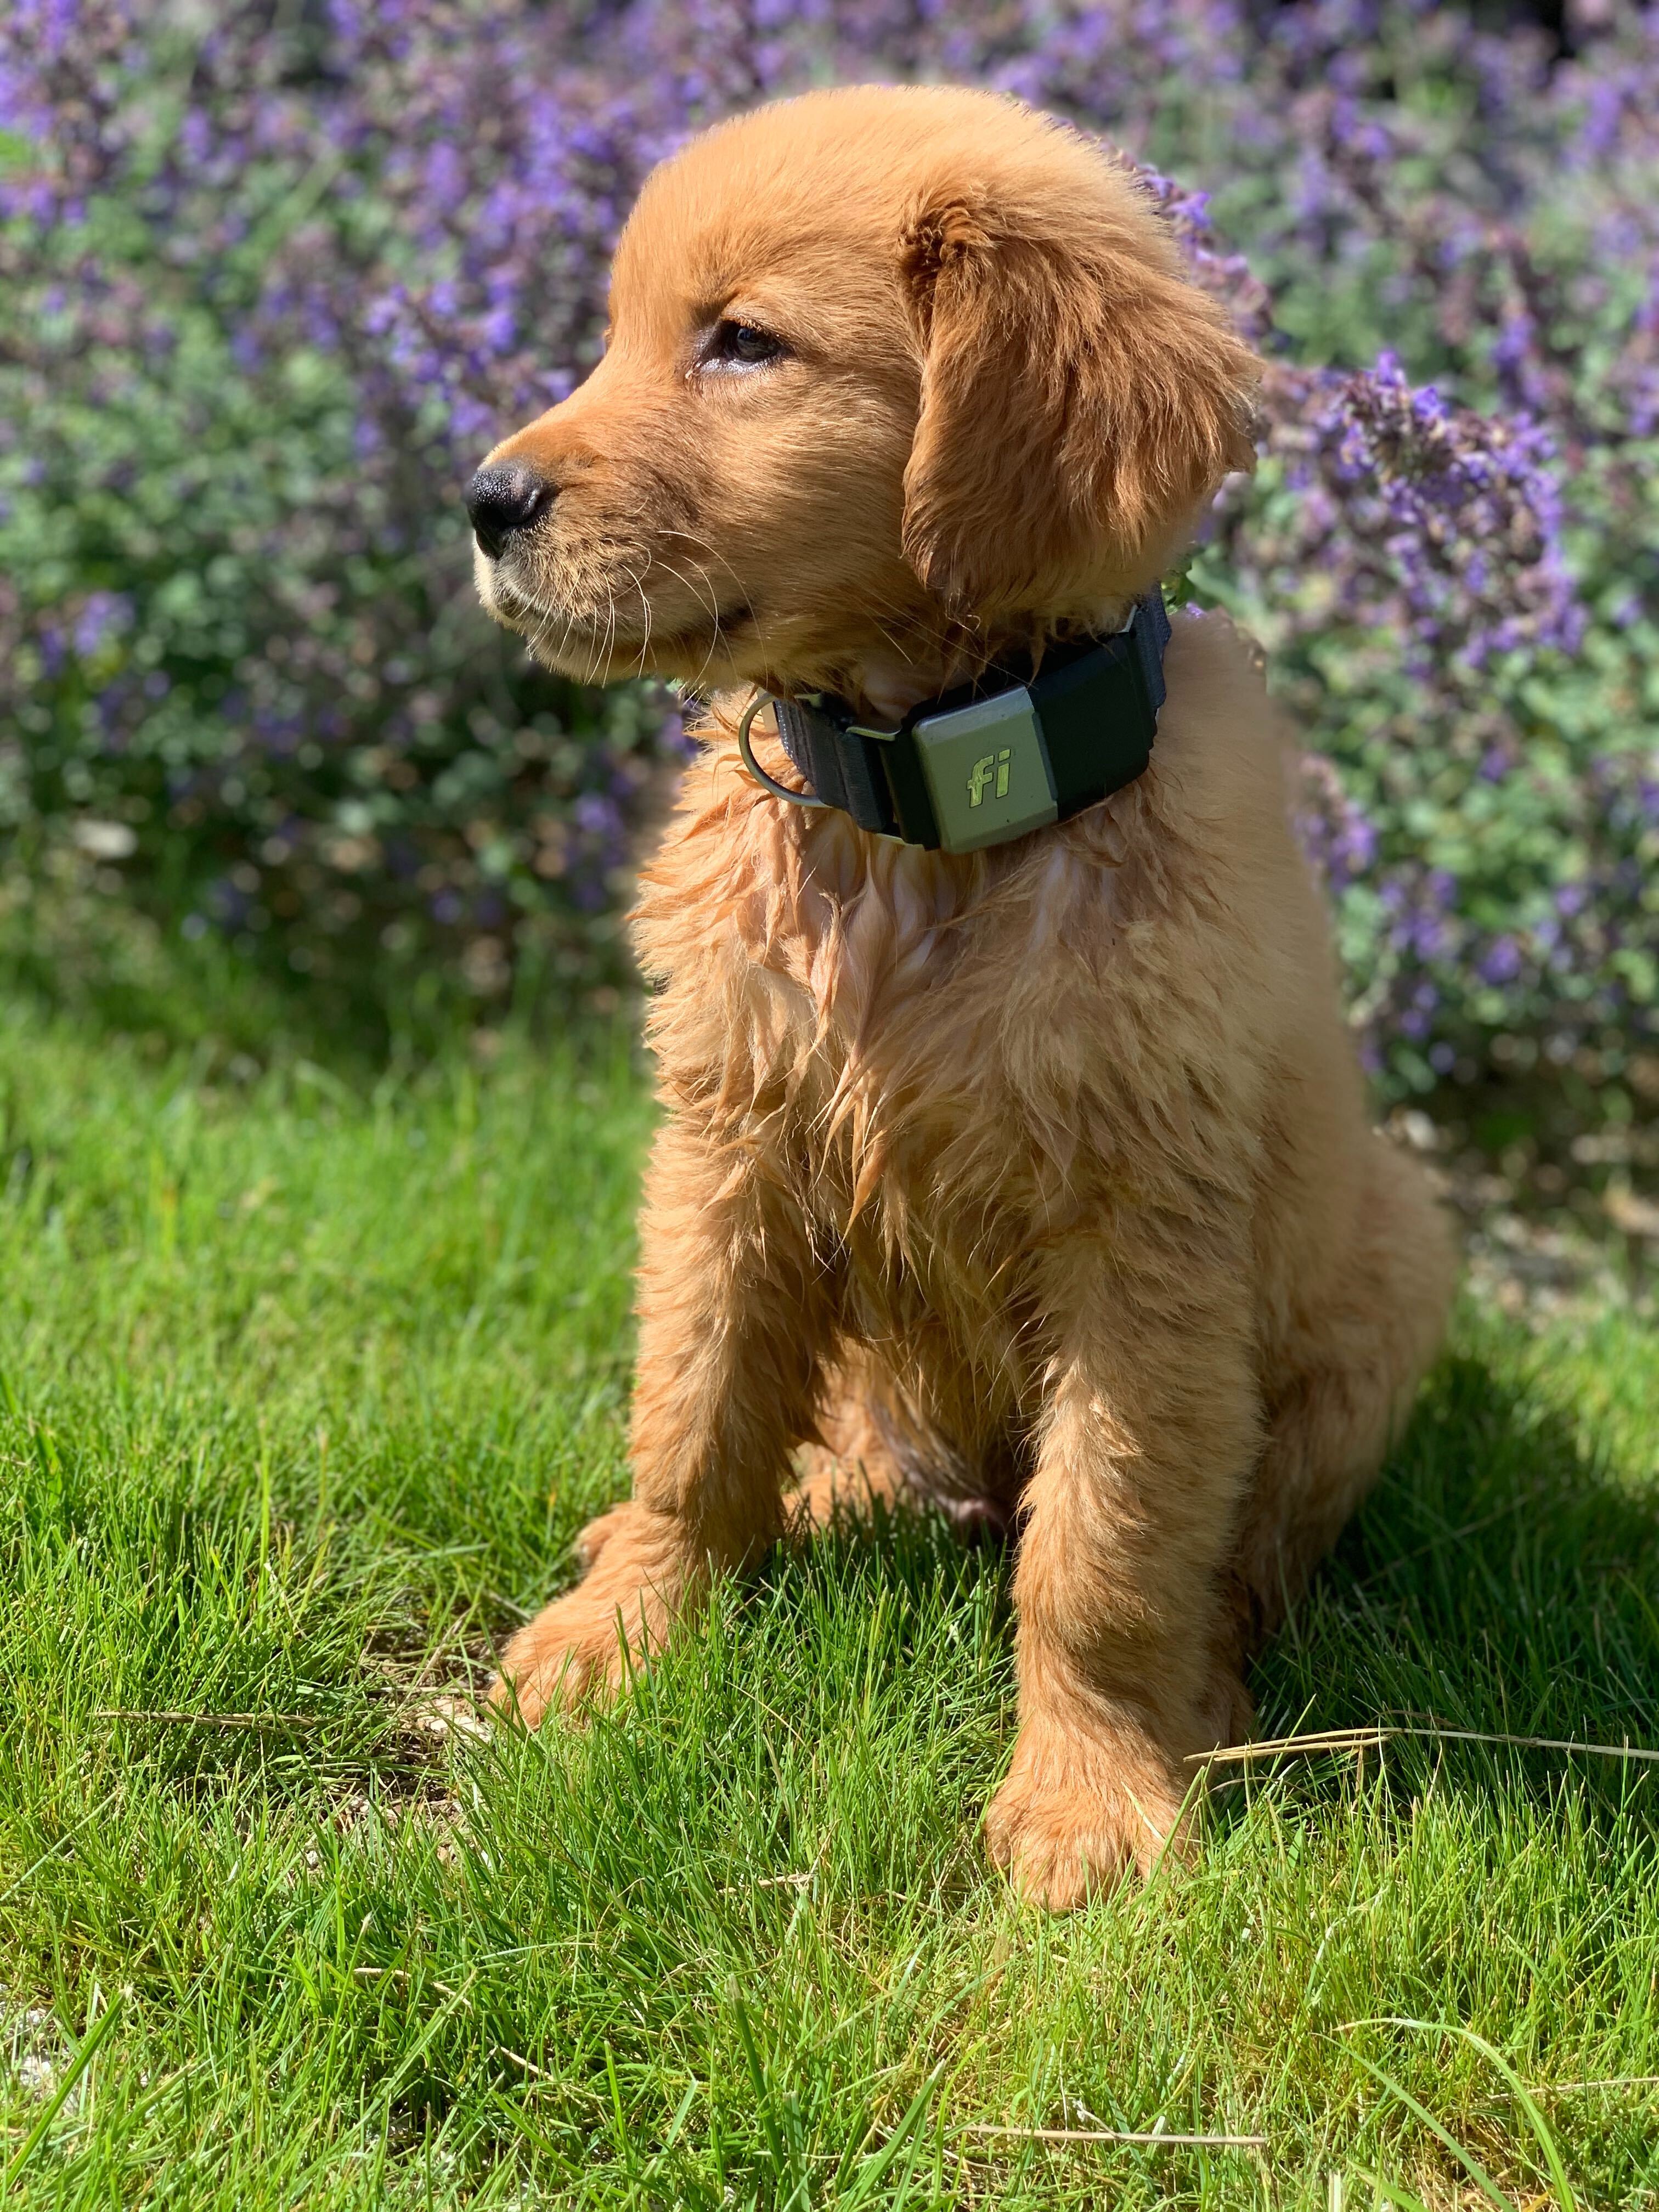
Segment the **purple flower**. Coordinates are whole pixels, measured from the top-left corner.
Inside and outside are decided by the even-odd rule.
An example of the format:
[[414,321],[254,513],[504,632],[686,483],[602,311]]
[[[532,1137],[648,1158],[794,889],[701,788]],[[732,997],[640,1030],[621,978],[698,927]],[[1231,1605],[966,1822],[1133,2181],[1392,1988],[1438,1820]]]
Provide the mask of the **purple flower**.
[[1522,971],[1522,961],[1520,949],[1512,937],[1501,935],[1493,940],[1479,963],[1479,971],[1483,981],[1490,984],[1501,987],[1512,981]]
[[88,594],[76,615],[70,633],[75,652],[82,658],[92,658],[106,638],[130,626],[132,617],[131,600],[124,594],[97,590]]

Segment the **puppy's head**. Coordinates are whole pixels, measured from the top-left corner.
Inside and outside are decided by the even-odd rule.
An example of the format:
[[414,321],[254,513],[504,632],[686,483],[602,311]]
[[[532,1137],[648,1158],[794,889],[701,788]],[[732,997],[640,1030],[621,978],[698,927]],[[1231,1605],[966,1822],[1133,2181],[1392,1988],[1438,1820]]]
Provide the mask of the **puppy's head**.
[[1133,178],[1082,137],[1007,99],[947,88],[857,88],[784,101],[707,133],[652,174],[616,255],[605,357],[573,396],[496,447],[469,488],[483,599],[550,665],[587,681],[648,672],[710,687],[751,680],[778,690],[833,687],[855,696],[932,689],[941,668],[1012,635],[1099,621],[1161,573],[1224,474],[1250,465],[1251,356],[1182,270],[1176,248]]

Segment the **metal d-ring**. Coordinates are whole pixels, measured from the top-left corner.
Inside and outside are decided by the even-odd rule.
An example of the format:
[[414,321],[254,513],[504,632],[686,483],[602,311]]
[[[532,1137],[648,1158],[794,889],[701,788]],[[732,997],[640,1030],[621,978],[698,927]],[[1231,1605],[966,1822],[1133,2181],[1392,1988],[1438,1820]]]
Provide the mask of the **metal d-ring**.
[[770,694],[757,689],[738,722],[737,735],[738,748],[745,768],[758,784],[778,798],[804,808],[815,809],[828,807],[830,802],[814,793],[793,791],[782,785],[760,767],[754,755],[750,738],[750,727],[758,710],[769,702],[776,703]]

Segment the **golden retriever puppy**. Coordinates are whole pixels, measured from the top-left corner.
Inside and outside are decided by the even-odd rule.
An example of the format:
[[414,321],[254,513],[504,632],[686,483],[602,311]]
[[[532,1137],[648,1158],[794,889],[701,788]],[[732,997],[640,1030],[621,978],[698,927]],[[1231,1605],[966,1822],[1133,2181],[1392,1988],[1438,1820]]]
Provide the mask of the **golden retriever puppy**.
[[[1018,1738],[986,1820],[991,1850],[1026,1893],[1061,1906],[1183,1842],[1192,1757],[1249,1725],[1240,1665],[1364,1494],[1440,1340],[1453,1272],[1449,1241],[1417,1169],[1373,1133],[1339,1003],[1326,919],[1290,826],[1292,755],[1247,645],[1215,615],[1164,622],[1152,592],[1224,473],[1250,465],[1253,359],[1197,288],[1133,176],[1080,136],[1010,100],[954,89],[857,88],[779,103],[702,136],[650,177],[617,248],[605,357],[574,395],[497,447],[469,489],[484,604],[549,665],[584,679],[654,671],[713,698],[705,744],[645,881],[637,923],[664,1107],[642,1212],[632,1498],[586,1530],[585,1579],[512,1639],[496,1693],[528,1719],[611,1683],[695,1611],[713,1573],[750,1563],[785,1530],[804,1451],[806,1506],[823,1515],[838,1487],[925,1495],[1017,1525]],[[1061,790],[1055,686],[1117,668],[1133,646],[1142,674],[1070,726],[1073,784]],[[1110,772],[1123,714],[1146,736],[1161,689],[1155,745]],[[928,804],[899,773],[943,729]]]

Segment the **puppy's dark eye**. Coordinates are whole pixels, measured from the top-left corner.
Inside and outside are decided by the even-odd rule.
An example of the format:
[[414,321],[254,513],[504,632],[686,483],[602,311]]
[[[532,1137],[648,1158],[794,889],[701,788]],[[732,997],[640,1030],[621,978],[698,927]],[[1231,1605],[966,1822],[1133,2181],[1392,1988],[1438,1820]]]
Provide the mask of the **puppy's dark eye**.
[[781,358],[786,350],[781,342],[771,334],[753,325],[726,318],[714,327],[703,356],[706,364],[742,367],[758,366]]

